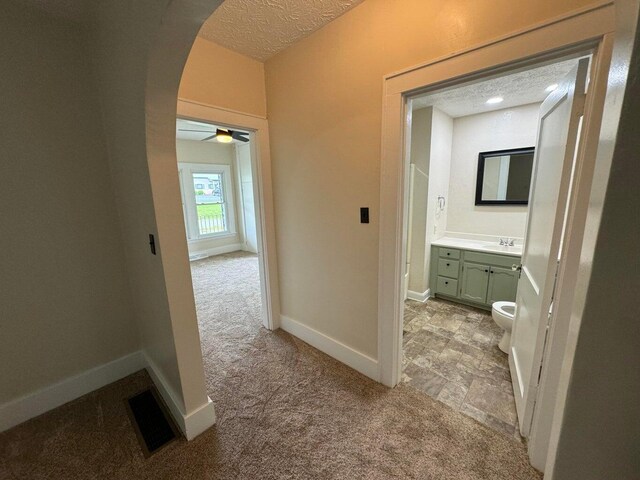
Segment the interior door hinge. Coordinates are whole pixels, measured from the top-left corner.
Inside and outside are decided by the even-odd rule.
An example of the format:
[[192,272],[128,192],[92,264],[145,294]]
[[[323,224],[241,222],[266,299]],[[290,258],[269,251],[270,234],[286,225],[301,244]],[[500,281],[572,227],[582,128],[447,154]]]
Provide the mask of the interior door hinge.
[[[546,351],[550,327],[549,323],[551,320],[551,314],[549,314],[548,321],[548,322],[545,329],[545,335],[544,339],[542,353],[543,351],[543,360],[545,355]],[[544,361],[541,361],[540,363],[537,380],[536,385],[538,385],[540,384],[542,373]],[[537,390],[537,386],[536,386],[536,390]]]

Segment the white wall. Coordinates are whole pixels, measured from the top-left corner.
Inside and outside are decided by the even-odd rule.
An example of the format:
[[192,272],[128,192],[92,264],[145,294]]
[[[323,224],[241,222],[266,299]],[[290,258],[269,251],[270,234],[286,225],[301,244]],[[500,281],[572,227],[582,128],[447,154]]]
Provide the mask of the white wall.
[[[454,127],[454,120],[439,109],[433,108],[431,151],[430,162],[430,169],[429,198],[427,216],[428,241],[432,241],[444,236],[448,224],[451,195],[449,189],[452,165],[452,147]],[[445,197],[445,208],[438,208],[438,196]]]
[[414,174],[412,220],[410,249],[409,290],[422,295],[429,289],[430,243],[445,234],[447,220],[447,206],[441,211],[438,207],[437,196],[444,196],[448,202],[450,172],[453,119],[435,107],[430,107],[412,111],[411,153],[410,160],[417,169]]
[[239,217],[243,220],[240,222],[243,226],[244,244],[244,249],[254,253],[258,252],[257,230],[256,219],[256,210],[254,194],[254,188],[252,168],[251,147],[250,143],[246,143],[241,145],[236,145],[236,162],[238,173],[238,194],[239,200],[238,205]]
[[427,236],[427,210],[429,179],[429,161],[431,150],[431,133],[432,109],[422,109],[412,112],[410,158],[410,162],[413,166],[413,181],[410,187],[410,230],[408,234],[408,248],[407,252],[408,272],[408,289],[414,296],[423,294],[426,290],[425,277],[425,253],[428,249]]
[[[235,145],[215,142],[205,142],[185,140],[176,140],[176,153],[178,162],[229,165],[231,169],[231,181],[233,189],[234,213],[237,232],[233,235],[189,241],[188,246],[189,254],[195,254],[203,252],[219,250],[223,247],[236,246],[244,243],[242,224],[239,213],[240,205],[239,187],[237,178],[235,155]],[[234,247],[234,250],[240,249]]]
[[85,33],[76,25],[47,16],[10,2],[3,2],[0,18],[2,73],[0,77],[1,107],[0,124],[0,219],[0,359],[0,404],[43,388],[138,350],[139,341],[128,284],[123,247],[110,174],[96,85],[90,68],[91,58]]
[[478,154],[481,152],[534,146],[536,141],[539,107],[539,103],[473,115],[454,119],[451,164],[451,173],[448,200],[447,232],[523,238],[526,225],[527,206],[475,206],[475,200]]

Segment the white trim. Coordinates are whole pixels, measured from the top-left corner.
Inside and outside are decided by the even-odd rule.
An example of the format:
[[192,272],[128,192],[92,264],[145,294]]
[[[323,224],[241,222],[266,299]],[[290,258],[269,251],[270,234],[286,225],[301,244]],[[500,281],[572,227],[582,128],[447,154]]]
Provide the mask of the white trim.
[[378,374],[378,362],[365,354],[354,349],[298,321],[282,315],[280,323],[280,328],[305,342],[375,381],[379,381]]
[[237,251],[245,251],[245,245],[240,243],[233,243],[235,244],[226,245],[199,250],[192,250],[190,249],[189,253],[190,257],[193,255],[198,255],[198,258],[190,259],[190,261],[195,261],[212,256],[214,256]]
[[212,401],[207,396],[207,403],[185,414],[183,403],[170,387],[154,363],[144,351],[137,351],[124,356],[61,381],[32,393],[0,405],[0,432],[6,430],[110,384],[141,370],[146,369],[160,393],[172,416],[187,439],[191,440],[210,427],[215,423],[215,415]]
[[91,392],[123,378],[144,368],[146,363],[140,350],[124,356],[76,375],[34,392],[0,405],[0,432],[10,428],[49,411]]
[[464,79],[481,77],[530,67],[542,61],[550,61],[562,55],[584,52],[585,48],[599,48],[604,37],[615,29],[614,4],[610,2],[545,22],[477,47],[434,60],[425,65],[410,69],[404,73],[385,76],[383,83],[383,102],[379,231],[378,318],[378,358],[381,382],[391,388],[400,381],[402,345],[402,317],[404,293],[401,289],[406,257],[406,229],[404,220],[407,211],[405,187],[408,174],[404,159],[406,136],[407,99],[431,87],[447,86]]
[[211,399],[207,396],[207,402],[190,412],[186,413],[183,403],[171,388],[169,383],[166,381],[158,368],[148,355],[143,352],[143,356],[146,364],[146,369],[162,397],[174,420],[183,433],[187,440],[191,440],[215,424],[215,413]]
[[273,330],[279,328],[280,316],[279,286],[278,277],[275,229],[268,122],[265,118],[221,108],[206,105],[195,102],[179,99],[177,107],[177,115],[182,118],[204,121],[209,121],[221,126],[240,129],[249,132],[252,151],[252,163],[254,187],[254,195],[257,219],[256,225],[257,233],[262,305],[263,325],[267,328]]
[[412,291],[410,290],[407,291],[407,298],[416,301],[423,303],[425,303],[430,297],[430,289],[427,289],[427,290],[421,293]]
[[[476,79],[509,71],[520,71],[540,62],[549,61],[564,55],[583,53],[589,50],[605,59],[610,55],[612,37],[615,30],[615,7],[611,1],[549,21],[450,56],[438,59],[400,74],[385,76],[383,88],[383,121],[381,149],[380,226],[378,330],[378,356],[381,382],[389,386],[395,386],[399,380],[401,368],[403,303],[399,297],[406,254],[404,238],[406,230],[403,220],[407,207],[404,197],[407,167],[404,160],[405,120],[408,100],[427,89],[450,86],[465,79]],[[593,89],[599,89],[589,112],[591,125],[590,140],[581,146],[580,156],[584,158],[593,158],[598,147],[594,140],[598,135],[603,87],[608,71],[604,62],[597,62],[591,80],[599,79]],[[529,444],[530,459],[535,460],[539,452],[546,449],[548,438],[542,439],[538,445],[533,437],[534,442]],[[588,192],[591,181],[585,177],[574,188]],[[576,268],[567,277],[565,285],[575,285],[577,276]],[[580,255],[579,238],[571,242],[576,255]],[[589,207],[588,201],[574,207],[581,212]],[[566,294],[558,289],[558,299]],[[561,416],[562,412],[557,409],[553,413]],[[568,315],[560,321],[567,323]],[[540,382],[550,381],[543,377]]]
[[[236,198],[231,166],[227,164],[183,162],[178,161],[178,169],[180,173],[180,187],[183,205],[186,218],[187,234],[189,243],[238,235],[236,228]],[[208,174],[210,173],[222,176],[222,196],[223,214],[227,230],[219,232],[206,234],[200,234],[195,191],[193,179],[194,174]]]
[[578,280],[584,273],[580,268],[580,262],[584,261],[583,248],[589,212],[593,212],[593,202],[588,199],[597,177],[594,173],[597,165],[596,156],[602,141],[600,135],[603,130],[603,115],[605,104],[599,100],[608,96],[609,77],[615,34],[604,35],[601,46],[593,59],[592,74],[589,80],[583,119],[575,164],[575,170],[567,207],[567,214],[560,254],[561,261],[557,273],[553,307],[553,315],[543,356],[544,360],[538,386],[528,446],[532,466],[544,472],[552,436],[552,425],[563,413],[562,409],[558,410],[556,404],[561,383],[561,370],[565,368],[564,364],[571,334],[571,323],[576,317],[571,315],[571,311],[575,304],[576,287]]

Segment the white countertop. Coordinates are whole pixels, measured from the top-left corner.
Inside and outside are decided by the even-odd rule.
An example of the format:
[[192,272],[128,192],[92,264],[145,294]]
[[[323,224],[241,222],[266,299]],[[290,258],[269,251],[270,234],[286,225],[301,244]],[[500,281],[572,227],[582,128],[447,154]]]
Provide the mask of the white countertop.
[[492,242],[468,239],[449,237],[443,237],[431,243],[432,246],[447,247],[480,252],[485,253],[492,253],[517,257],[522,256],[522,245],[508,246],[502,246],[497,242]]

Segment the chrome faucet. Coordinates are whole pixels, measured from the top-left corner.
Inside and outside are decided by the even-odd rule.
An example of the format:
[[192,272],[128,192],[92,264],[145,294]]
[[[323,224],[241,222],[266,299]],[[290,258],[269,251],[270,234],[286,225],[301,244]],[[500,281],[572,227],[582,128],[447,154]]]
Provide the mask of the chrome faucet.
[[510,238],[500,238],[499,241],[499,245],[504,246],[514,246],[514,239]]

